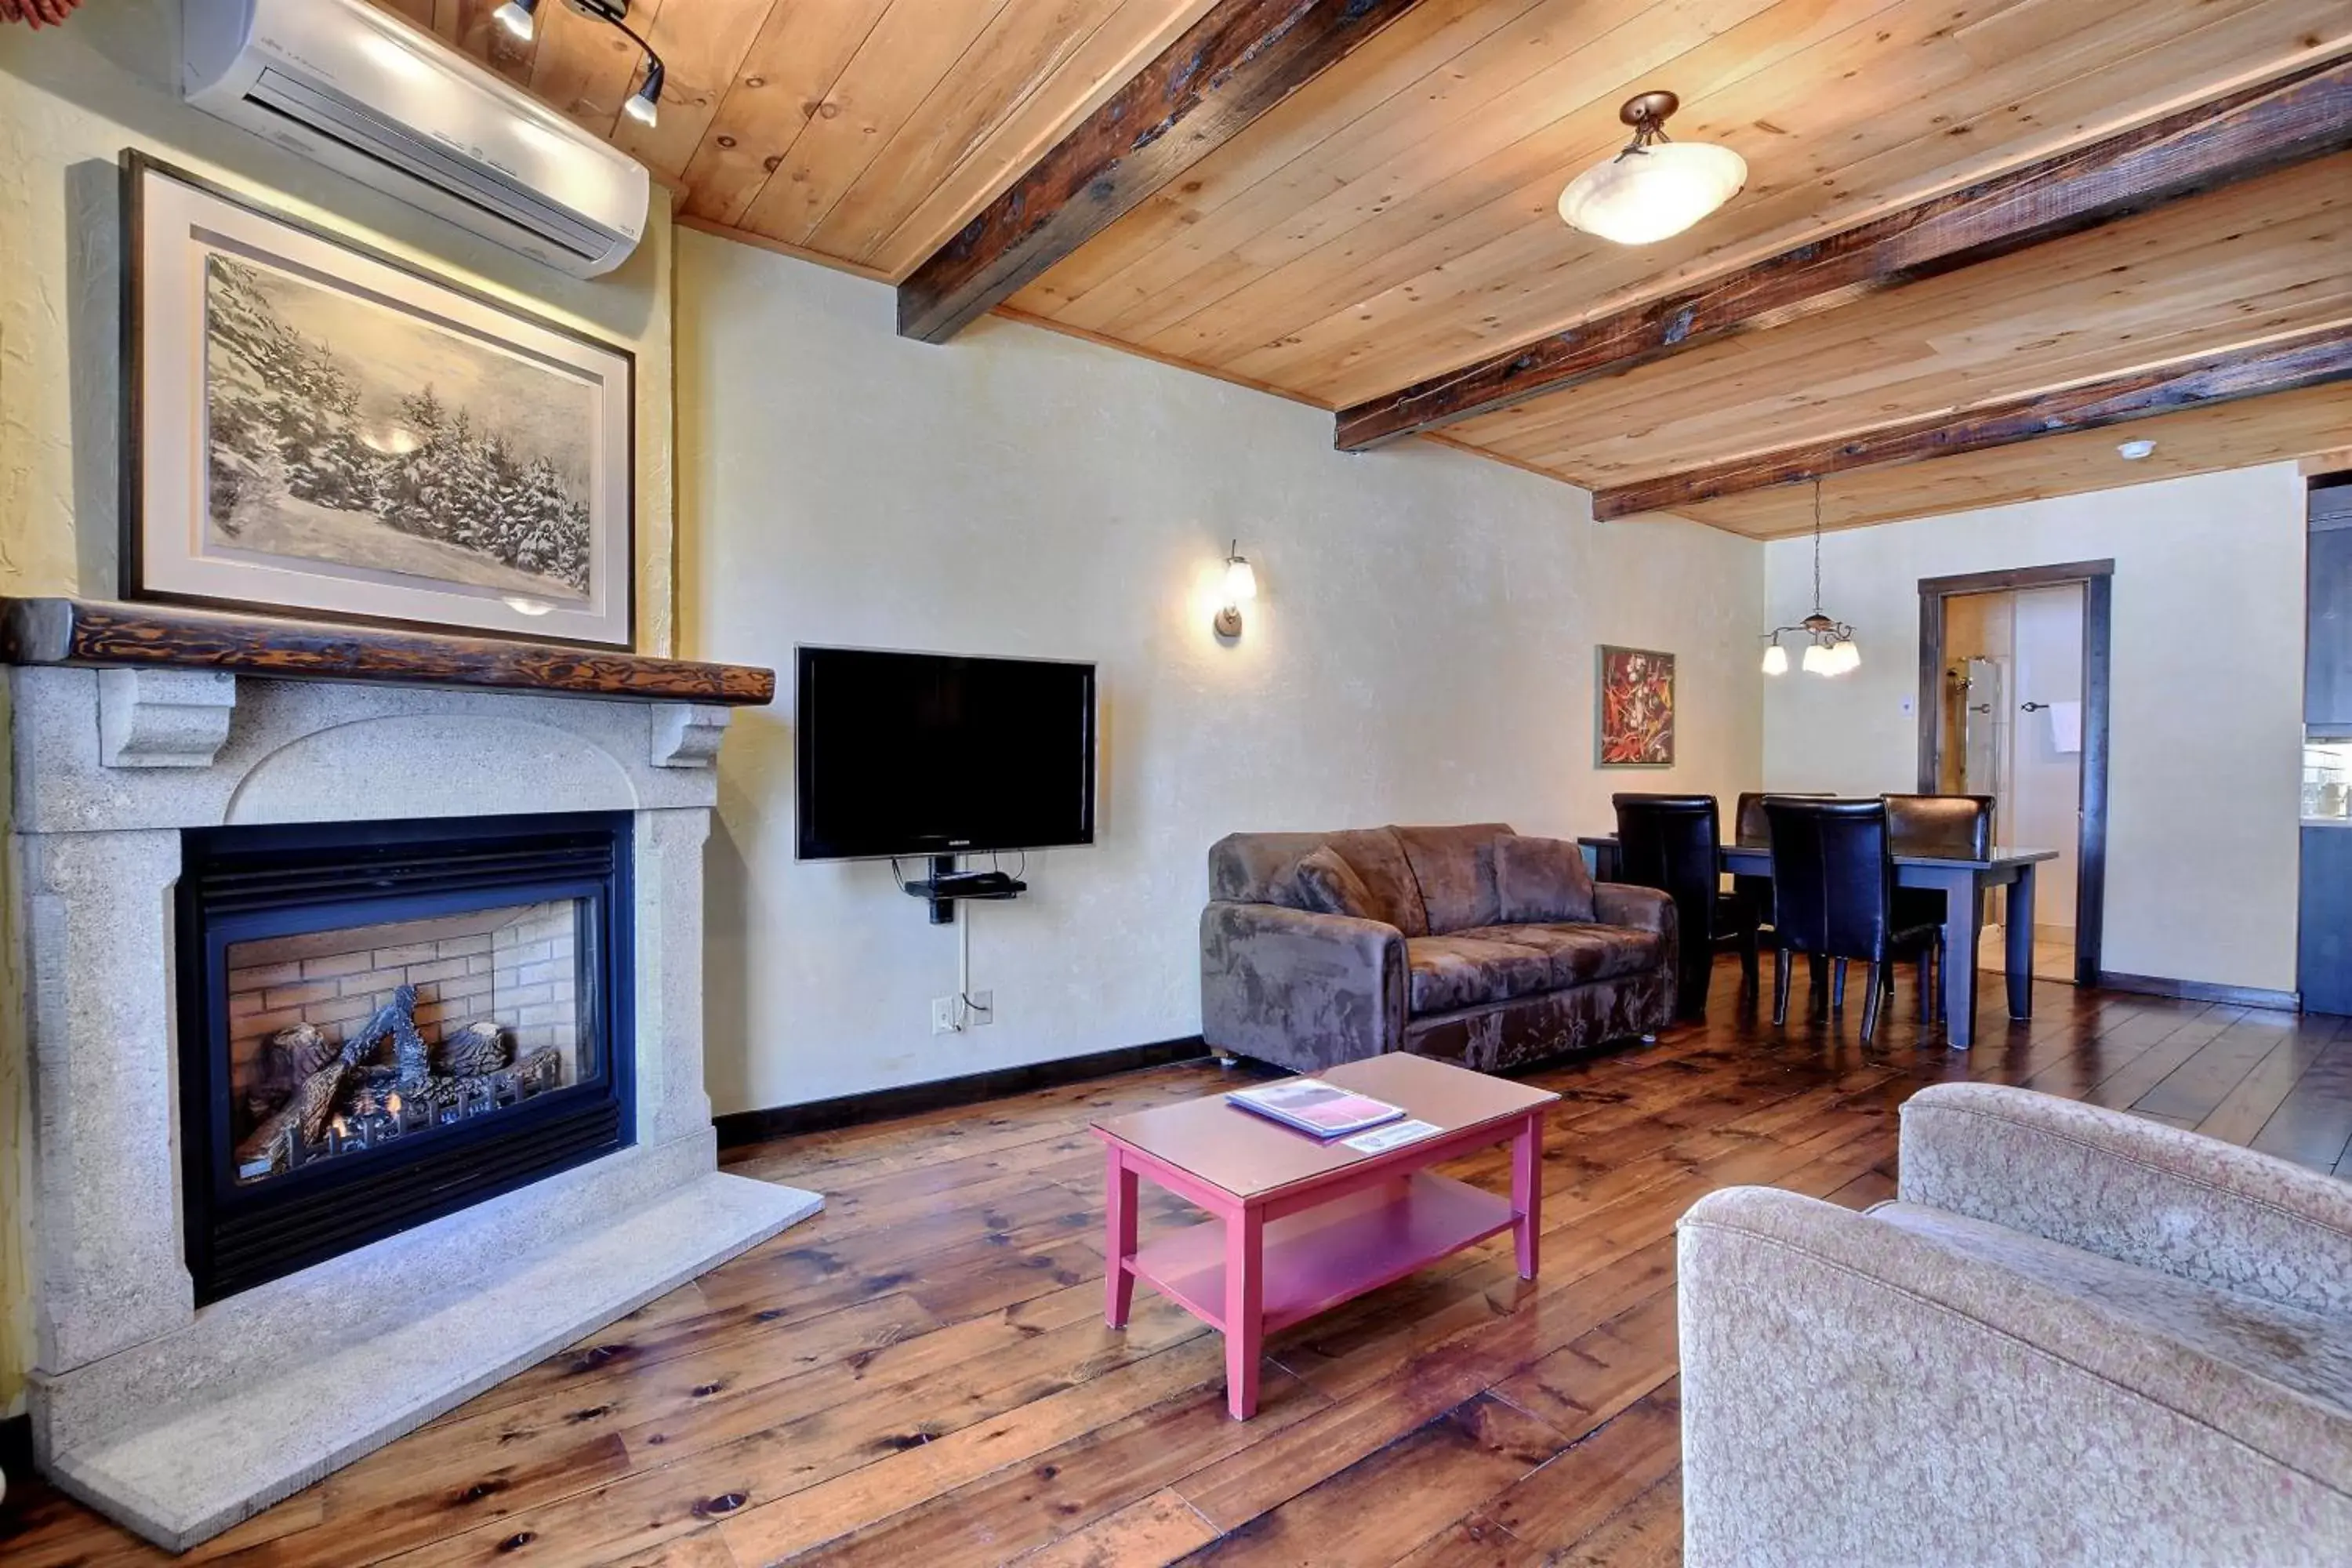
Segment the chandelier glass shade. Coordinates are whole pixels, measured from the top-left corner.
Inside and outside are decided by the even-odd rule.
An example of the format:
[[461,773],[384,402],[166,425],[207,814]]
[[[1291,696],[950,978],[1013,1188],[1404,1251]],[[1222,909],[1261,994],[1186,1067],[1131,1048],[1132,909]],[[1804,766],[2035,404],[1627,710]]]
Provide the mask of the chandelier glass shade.
[[1744,159],[1729,148],[1700,142],[1675,142],[1666,137],[1663,123],[1679,104],[1675,94],[1654,90],[1629,100],[1621,110],[1621,119],[1635,129],[1633,140],[1611,160],[1585,171],[1570,183],[1559,199],[1559,216],[1571,226],[1619,244],[1638,246],[1654,243],[1683,232],[1724,205],[1742,189],[1748,173]]

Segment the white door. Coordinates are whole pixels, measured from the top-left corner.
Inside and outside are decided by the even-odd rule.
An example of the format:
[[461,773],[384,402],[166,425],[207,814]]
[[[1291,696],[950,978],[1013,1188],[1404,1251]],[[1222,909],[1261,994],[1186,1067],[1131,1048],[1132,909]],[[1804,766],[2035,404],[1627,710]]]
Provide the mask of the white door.
[[2013,689],[2010,695],[2012,744],[2011,780],[1997,827],[2007,844],[2060,849],[2062,858],[2040,867],[2035,879],[2037,927],[2053,928],[2048,938],[2071,944],[2074,922],[2080,827],[2084,616],[2084,589],[2079,584],[2018,591],[2015,601]]

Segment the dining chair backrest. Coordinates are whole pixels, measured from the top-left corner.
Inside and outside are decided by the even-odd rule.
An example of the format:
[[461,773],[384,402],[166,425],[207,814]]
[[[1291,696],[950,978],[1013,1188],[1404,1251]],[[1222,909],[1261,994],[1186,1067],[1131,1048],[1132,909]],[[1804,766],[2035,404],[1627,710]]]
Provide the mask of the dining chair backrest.
[[1790,798],[1810,799],[1835,798],[1827,792],[1743,792],[1738,795],[1735,822],[1735,844],[1742,847],[1764,848],[1769,846],[1769,820],[1763,804],[1774,795],[1783,795]]
[[1685,895],[1712,901],[1720,872],[1720,836],[1717,801],[1712,796],[1619,793],[1612,797],[1618,823],[1618,877],[1622,881],[1667,891],[1681,905]]
[[1887,807],[1893,853],[1957,859],[1986,859],[1995,841],[1995,796],[1969,795],[1887,795],[1883,797]]
[[1774,926],[1785,946],[1820,955],[1882,960],[1891,931],[1895,879],[1886,804],[1879,800],[1807,799],[1774,795],[1764,804],[1769,821],[1775,904]]

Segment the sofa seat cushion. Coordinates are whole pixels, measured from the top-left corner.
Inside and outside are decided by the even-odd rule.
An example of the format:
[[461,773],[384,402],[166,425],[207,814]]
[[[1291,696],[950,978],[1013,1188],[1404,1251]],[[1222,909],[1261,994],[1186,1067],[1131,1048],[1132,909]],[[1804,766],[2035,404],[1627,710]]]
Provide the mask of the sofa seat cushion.
[[[2287,1396],[2323,1406],[2336,1424],[2352,1423],[2352,1321],[2118,1261],[2031,1235],[1917,1204],[1892,1202],[1874,1206],[1870,1215],[1949,1249],[2013,1271],[2095,1309],[2120,1330],[2207,1358],[2273,1384]],[[2352,1465],[2352,1426],[2337,1425],[2336,1466]]]
[[1455,933],[1462,937],[1531,948],[1545,953],[1551,963],[1551,987],[1560,988],[1652,971],[1664,960],[1664,940],[1659,932],[1627,927],[1580,922],[1551,922],[1493,926]]
[[1544,950],[1511,942],[1486,940],[1457,934],[1410,938],[1406,942],[1409,1013],[1420,1016],[1501,1002],[1553,989],[1554,961]]

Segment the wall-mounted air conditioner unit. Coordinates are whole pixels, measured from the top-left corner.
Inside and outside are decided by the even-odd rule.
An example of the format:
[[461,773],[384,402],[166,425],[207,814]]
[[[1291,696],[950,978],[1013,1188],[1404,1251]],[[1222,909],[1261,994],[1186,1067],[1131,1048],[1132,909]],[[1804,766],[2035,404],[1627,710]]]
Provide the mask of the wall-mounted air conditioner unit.
[[190,103],[574,276],[594,276],[620,265],[641,237],[648,208],[649,177],[644,167],[478,63],[361,0],[183,0],[184,94]]

